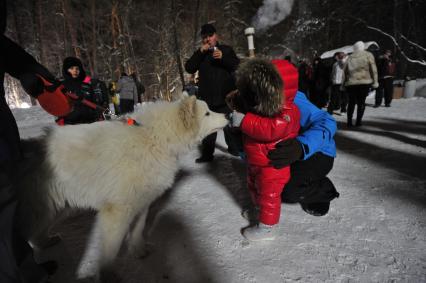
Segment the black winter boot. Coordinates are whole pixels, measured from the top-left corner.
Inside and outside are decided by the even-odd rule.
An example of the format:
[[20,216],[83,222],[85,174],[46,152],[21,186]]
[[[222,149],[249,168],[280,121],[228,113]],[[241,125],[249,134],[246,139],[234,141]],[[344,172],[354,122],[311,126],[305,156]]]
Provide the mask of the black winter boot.
[[317,194],[313,195],[308,199],[311,202],[307,203],[301,202],[300,204],[303,210],[309,214],[316,216],[322,216],[327,214],[330,206],[330,202],[334,199],[339,197],[339,194],[336,189],[334,185],[328,177],[326,177],[320,181],[319,186],[319,190]]
[[353,110],[352,113],[350,109],[348,109],[347,116],[347,127],[352,127],[353,125],[352,121],[353,115]]
[[364,113],[365,109],[365,105],[360,106],[358,105],[357,111],[356,126],[361,126],[362,124],[362,120]]
[[347,121],[347,125],[348,129],[349,127],[353,127],[352,119],[353,118],[348,116]]
[[301,203],[301,206],[302,208],[305,212],[314,216],[323,216],[327,214],[329,210],[330,204],[330,202],[321,202],[319,203],[313,203],[307,204]]

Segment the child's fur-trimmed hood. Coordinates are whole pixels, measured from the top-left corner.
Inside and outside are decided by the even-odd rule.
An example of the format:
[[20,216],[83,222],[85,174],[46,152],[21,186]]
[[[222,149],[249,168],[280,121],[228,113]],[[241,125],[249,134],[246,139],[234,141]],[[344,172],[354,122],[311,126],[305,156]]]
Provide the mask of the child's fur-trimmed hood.
[[255,59],[250,59],[240,65],[236,73],[236,85],[240,93],[240,94],[248,108],[247,110],[266,117],[272,117],[280,113],[284,104],[283,87],[283,81],[275,66],[268,60],[257,58]]

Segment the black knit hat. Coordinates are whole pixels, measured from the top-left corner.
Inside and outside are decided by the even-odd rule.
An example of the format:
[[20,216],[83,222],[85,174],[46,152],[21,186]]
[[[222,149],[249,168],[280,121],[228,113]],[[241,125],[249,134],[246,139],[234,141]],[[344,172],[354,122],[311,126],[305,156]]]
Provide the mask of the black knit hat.
[[215,27],[211,24],[206,24],[202,25],[200,33],[201,36],[206,35],[212,34],[216,33],[216,31]]
[[83,81],[86,76],[86,74],[83,68],[83,66],[81,60],[75,57],[66,57],[63,62],[63,66],[62,71],[64,78],[69,78],[70,76],[69,72],[68,74],[68,69],[74,66],[75,66],[79,67],[80,71],[79,78],[77,79]]

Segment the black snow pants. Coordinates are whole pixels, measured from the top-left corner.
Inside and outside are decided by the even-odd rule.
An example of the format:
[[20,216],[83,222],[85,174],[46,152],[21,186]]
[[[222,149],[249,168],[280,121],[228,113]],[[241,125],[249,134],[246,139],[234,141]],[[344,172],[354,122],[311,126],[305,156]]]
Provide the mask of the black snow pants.
[[347,86],[347,90],[349,98],[349,102],[347,112],[347,122],[348,126],[352,126],[352,122],[353,114],[355,109],[355,105],[357,105],[357,111],[356,124],[357,126],[361,126],[364,113],[365,109],[365,102],[369,92],[370,85],[355,85],[351,86]]
[[379,88],[376,90],[375,103],[376,106],[380,106],[384,96],[385,104],[386,106],[390,106],[393,96],[393,77],[389,77],[385,78],[379,79]]
[[283,201],[289,203],[298,203],[305,204],[329,202],[339,196],[333,184],[328,177],[326,177],[333,167],[334,158],[320,153],[316,153],[307,160],[297,161],[291,165],[291,177],[289,182],[285,186],[281,196]]

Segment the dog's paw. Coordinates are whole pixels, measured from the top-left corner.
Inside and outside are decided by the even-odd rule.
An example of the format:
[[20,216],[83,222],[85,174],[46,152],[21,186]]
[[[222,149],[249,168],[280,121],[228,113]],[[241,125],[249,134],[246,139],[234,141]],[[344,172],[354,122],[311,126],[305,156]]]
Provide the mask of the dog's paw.
[[78,279],[93,278],[99,278],[99,268],[98,263],[93,261],[88,261],[90,262],[82,262],[79,267],[77,271],[76,275]]

